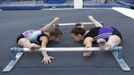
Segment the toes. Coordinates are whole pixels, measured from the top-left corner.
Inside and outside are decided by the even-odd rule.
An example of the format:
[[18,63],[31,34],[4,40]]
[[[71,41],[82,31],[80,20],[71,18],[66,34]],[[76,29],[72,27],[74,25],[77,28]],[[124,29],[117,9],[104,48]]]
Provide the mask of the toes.
[[35,49],[40,48],[40,46],[36,44],[32,44],[31,47],[31,49]]

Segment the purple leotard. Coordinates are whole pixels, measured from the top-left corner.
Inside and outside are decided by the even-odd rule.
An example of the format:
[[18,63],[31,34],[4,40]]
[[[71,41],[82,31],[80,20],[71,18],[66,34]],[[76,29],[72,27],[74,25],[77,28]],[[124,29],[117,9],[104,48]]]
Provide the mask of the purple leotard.
[[29,38],[31,34],[33,34],[34,31],[37,31],[35,30],[28,30],[22,33],[23,34],[25,38]]
[[104,40],[108,40],[108,39],[112,33],[113,31],[114,30],[110,27],[100,27],[98,35],[95,37],[95,40],[97,40],[101,38],[106,39]]

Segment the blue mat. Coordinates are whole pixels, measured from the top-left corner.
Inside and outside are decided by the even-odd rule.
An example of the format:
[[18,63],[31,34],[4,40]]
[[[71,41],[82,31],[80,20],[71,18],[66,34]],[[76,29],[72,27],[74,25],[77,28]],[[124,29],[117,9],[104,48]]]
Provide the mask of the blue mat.
[[[18,2],[8,3],[2,4],[0,5],[0,9],[5,10],[39,10],[47,8],[73,8],[74,6],[73,7],[73,2],[71,1],[69,2],[68,2],[61,4],[45,4],[41,2],[37,3],[37,4],[33,2]],[[82,7],[87,8],[108,8],[115,7],[119,7],[122,5],[114,3],[110,4],[97,4],[91,1],[85,1],[84,4],[84,6]]]
[[122,1],[118,1],[116,2],[124,6],[129,7],[133,7],[134,9],[134,4],[132,4]]
[[42,6],[4,6],[0,7],[1,10],[40,10],[44,7]]

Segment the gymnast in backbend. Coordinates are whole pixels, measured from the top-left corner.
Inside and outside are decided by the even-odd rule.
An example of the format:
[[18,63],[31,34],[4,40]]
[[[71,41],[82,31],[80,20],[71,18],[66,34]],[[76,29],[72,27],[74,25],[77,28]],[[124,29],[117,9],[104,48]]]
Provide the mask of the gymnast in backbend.
[[[93,42],[99,43],[98,44],[101,50],[103,50],[116,46],[120,44],[122,40],[122,37],[120,31],[119,32],[116,28],[108,26],[104,26],[96,20],[92,17],[94,16],[90,16],[88,17],[91,22],[95,25],[95,27],[90,29],[91,30],[86,31],[86,30],[85,26],[81,23],[77,24],[76,25],[72,30],[71,32],[71,36],[73,39],[73,40],[78,42],[79,41],[83,41],[83,45],[84,44],[86,48],[88,48],[92,47]],[[88,57],[90,57],[92,53],[92,51],[85,51],[83,54],[83,56]]]
[[[26,48],[30,48],[32,52],[32,49],[42,48],[43,46],[43,48],[46,47],[47,43],[51,40],[56,42],[60,41],[62,34],[62,33],[61,29],[60,29],[58,24],[57,24],[59,20],[59,18],[57,17],[52,20],[54,21],[52,21],[48,24],[43,26],[41,29],[35,30],[31,29],[24,32],[17,37],[17,41],[16,41],[19,46]],[[51,59],[54,59],[54,57],[48,55],[46,51],[41,51],[41,52],[43,56],[43,58],[42,63],[46,64],[51,63]]]

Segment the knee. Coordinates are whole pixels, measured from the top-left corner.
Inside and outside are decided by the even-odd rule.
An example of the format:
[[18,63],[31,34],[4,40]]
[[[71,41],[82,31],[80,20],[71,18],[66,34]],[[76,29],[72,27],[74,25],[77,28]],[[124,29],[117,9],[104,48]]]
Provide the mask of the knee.
[[17,44],[20,46],[22,46],[28,41],[29,43],[29,40],[25,38],[20,38],[22,39],[18,40]]

